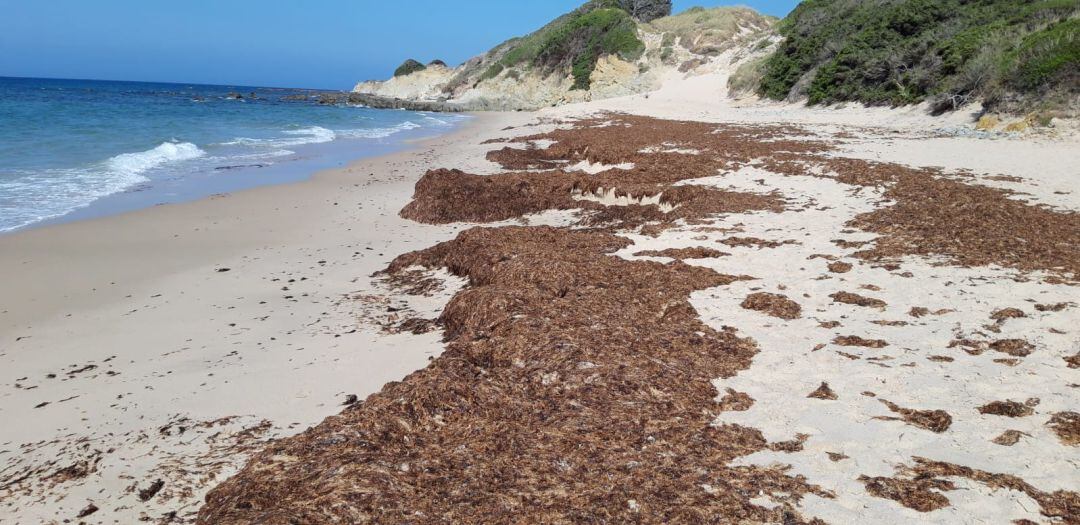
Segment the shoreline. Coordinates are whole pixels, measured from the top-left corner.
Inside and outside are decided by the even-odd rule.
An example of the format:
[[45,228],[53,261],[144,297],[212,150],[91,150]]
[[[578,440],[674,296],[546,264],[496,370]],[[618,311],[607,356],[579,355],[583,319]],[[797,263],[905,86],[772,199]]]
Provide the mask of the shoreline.
[[[398,254],[450,238],[459,228],[418,226],[396,215],[411,196],[414,182],[432,163],[469,165],[481,148],[479,138],[526,117],[513,114],[484,114],[469,120],[453,132],[409,143],[404,151],[357,160],[342,168],[319,171],[302,181],[254,188],[193,201],[157,206],[111,216],[40,227],[0,236],[0,273],[5,291],[0,302],[0,380],[0,419],[23,422],[0,431],[0,473],[58,469],[58,463],[93,466],[94,472],[55,493],[44,483],[21,490],[60,498],[49,502],[0,497],[0,514],[19,516],[19,524],[71,518],[91,499],[104,509],[102,490],[121,502],[131,484],[146,485],[161,477],[170,503],[108,510],[123,522],[175,510],[178,499],[197,508],[204,487],[181,487],[176,479],[200,477],[189,461],[300,430],[336,412],[349,394],[361,398],[419,368],[442,350],[437,333],[385,335],[356,327],[361,308],[345,297],[390,295],[369,277]],[[229,438],[213,442],[158,431],[179,426]],[[207,461],[204,484],[232,472],[215,461]],[[434,316],[445,298],[433,297],[410,306]],[[240,454],[225,462],[235,468],[244,460]],[[161,473],[162,464],[178,470]]]
[[[444,124],[449,127],[441,132],[432,128],[407,129],[400,132],[403,136],[395,137],[396,133],[383,137],[365,139],[347,138],[293,145],[282,163],[277,161],[247,165],[204,166],[178,177],[166,174],[99,197],[88,203],[74,207],[61,214],[44,217],[23,225],[0,231],[0,237],[47,226],[113,216],[163,205],[185,203],[255,188],[302,182],[323,171],[345,168],[364,159],[389,155],[409,149],[412,144],[456,132],[467,120]],[[140,156],[149,152],[144,151],[133,153]]]
[[[521,113],[481,113],[454,132],[414,143],[407,151],[359,160],[343,168],[317,172],[305,181],[256,188],[210,198],[0,236],[0,272],[10,293],[0,297],[0,368],[10,372],[0,380],[0,417],[26,423],[0,432],[0,473],[25,473],[27,481],[0,491],[0,514],[15,515],[14,524],[70,520],[91,501],[98,509],[93,521],[156,519],[171,512],[180,523],[193,520],[206,492],[232,475],[272,438],[292,436],[422,368],[444,351],[440,330],[419,333],[380,330],[408,318],[433,319],[465,283],[440,269],[423,275],[444,285],[429,295],[411,296],[371,276],[397,257],[454,238],[473,223],[423,224],[398,217],[427,169],[454,168],[484,176],[505,171],[484,156],[508,144],[482,144],[485,140],[553,131],[553,122],[606,110],[747,127],[788,122],[796,140],[833,140],[841,157],[976,171],[968,182],[1013,190],[1032,203],[1077,210],[1066,167],[1077,154],[1067,143],[939,137],[924,132],[936,120],[907,111],[784,112],[784,106],[740,107],[716,96],[724,82],[692,79],[652,94]],[[977,329],[994,307],[1011,306],[1015,290],[1048,304],[1061,301],[1062,290],[1037,281],[1018,288],[1001,269],[937,267],[920,260],[904,264],[917,274],[907,278],[858,261],[850,274],[826,275],[814,256],[848,257],[833,240],[848,218],[884,205],[876,189],[863,195],[842,183],[815,178],[782,177],[752,168],[696,182],[748,193],[777,193],[809,207],[803,215],[734,214],[718,216],[711,227],[678,227],[659,237],[619,232],[636,246],[614,256],[634,260],[642,247],[661,253],[719,241],[734,231],[780,242],[778,248],[714,244],[729,255],[690,263],[734,275],[751,272],[757,280],[694,293],[689,300],[703,322],[717,330],[730,325],[761,346],[749,367],[728,380],[714,379],[718,399],[729,385],[759,400],[750,410],[724,415],[724,420],[760,430],[770,442],[785,444],[794,425],[811,436],[805,447],[816,456],[764,451],[740,459],[744,465],[793,463],[795,472],[838,492],[845,504],[870,505],[878,517],[916,519],[919,514],[867,496],[856,475],[891,476],[892,466],[931,441],[906,442],[903,423],[867,423],[884,414],[874,399],[856,405],[857,390],[888,373],[894,382],[874,389],[899,405],[949,409],[963,439],[985,424],[965,400],[926,398],[904,391],[905,371],[948,371],[948,363],[889,369],[810,349],[829,340],[823,322],[839,315],[861,333],[911,345],[932,340],[941,353],[954,325]],[[1019,378],[1034,366],[1046,379],[1061,380],[1062,334],[1034,334],[1047,326],[1068,328],[1075,308],[1055,313],[1028,313],[1035,321],[1010,321],[1007,336],[1037,338],[1041,351],[1013,369],[958,355],[959,362],[1044,399],[1041,411],[1066,409],[1067,396]],[[764,289],[793,296],[811,312],[804,321],[780,322],[739,307],[745,294]],[[812,409],[791,415],[818,380],[851,389],[836,404],[840,431],[822,427]],[[908,319],[907,306],[949,307],[955,280],[970,288],[968,311],[921,319],[904,329],[874,321]],[[873,285],[891,306],[889,312],[832,305],[827,293]],[[980,489],[967,495],[949,494],[959,504],[947,516],[979,507],[1029,516],[1010,501],[998,503],[991,491]],[[488,225],[565,226],[573,222],[572,210],[548,211]],[[1035,438],[1016,447],[1017,458],[1035,457],[1051,436],[1034,419],[1020,428]],[[856,436],[900,445],[885,458],[844,439],[853,428]],[[815,495],[805,505],[813,514],[842,521],[851,517]],[[786,390],[768,379],[774,373],[813,383]],[[966,383],[928,378],[919,391],[964,387]],[[848,452],[858,463],[836,463],[822,452]],[[1076,488],[1048,468],[1049,478],[1068,490]],[[1014,393],[987,388],[980,394],[1004,398]],[[813,366],[809,372],[788,356],[792,351]],[[1027,475],[1025,467],[1010,463],[1007,474]],[[914,300],[906,297],[922,286],[929,290]],[[1038,478],[1039,488],[1057,488]],[[996,447],[977,440],[979,450]]]

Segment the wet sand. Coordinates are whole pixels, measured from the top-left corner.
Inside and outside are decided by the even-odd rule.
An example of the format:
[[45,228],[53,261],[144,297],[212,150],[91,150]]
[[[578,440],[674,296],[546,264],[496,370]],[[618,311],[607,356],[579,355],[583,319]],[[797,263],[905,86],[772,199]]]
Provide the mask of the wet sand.
[[[369,277],[398,254],[449,238],[460,226],[422,226],[399,218],[396,212],[408,202],[416,176],[433,163],[475,164],[472,157],[482,157],[481,138],[525,118],[514,114],[482,114],[452,134],[418,142],[410,150],[319,173],[309,181],[258,188],[187,203],[165,205],[121,215],[33,229],[0,238],[0,421],[0,522],[37,523],[72,518],[93,501],[98,508],[94,519],[127,522],[179,510],[180,516],[195,511],[208,484],[243,463],[246,448],[275,435],[294,433],[338,411],[348,395],[363,397],[421,367],[441,351],[438,333],[389,335],[359,328],[358,317],[366,311],[347,295],[381,296]],[[160,478],[166,484],[148,504],[135,496]],[[437,310],[445,299],[433,298],[411,302],[414,311]],[[59,478],[54,473],[75,466]]]

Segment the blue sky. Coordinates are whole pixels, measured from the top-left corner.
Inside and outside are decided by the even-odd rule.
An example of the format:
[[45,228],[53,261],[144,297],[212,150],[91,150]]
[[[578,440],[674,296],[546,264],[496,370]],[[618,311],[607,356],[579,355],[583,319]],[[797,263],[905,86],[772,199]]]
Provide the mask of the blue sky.
[[[345,89],[362,79],[387,77],[404,58],[413,57],[425,62],[439,57],[453,66],[511,37],[526,34],[585,0],[307,0],[0,0],[0,76],[18,76],[158,81]],[[797,0],[748,0],[741,2],[767,14],[783,16],[797,4]],[[674,0],[676,12],[696,5],[715,6],[733,3],[713,0]]]

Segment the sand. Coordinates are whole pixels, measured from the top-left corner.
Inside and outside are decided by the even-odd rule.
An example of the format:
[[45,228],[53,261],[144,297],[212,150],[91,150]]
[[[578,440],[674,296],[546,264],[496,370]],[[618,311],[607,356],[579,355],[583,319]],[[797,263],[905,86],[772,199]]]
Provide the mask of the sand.
[[[551,131],[557,121],[607,111],[711,122],[799,124],[806,136],[840,143],[836,156],[972,171],[956,179],[1016,191],[1015,197],[1063,211],[1080,211],[1080,143],[1074,135],[977,138],[952,132],[970,121],[969,113],[933,119],[918,109],[808,108],[724,99],[725,71],[671,79],[656,93],[515,114],[483,114],[458,133],[419,143],[413,150],[318,174],[311,180],[0,237],[0,421],[0,521],[15,523],[59,522],[96,507],[86,522],[130,522],[143,517],[191,521],[207,491],[233,473],[270,438],[293,435],[425,365],[442,351],[441,332],[384,331],[407,317],[433,318],[465,283],[442,272],[430,273],[444,286],[427,296],[402,295],[372,276],[398,255],[451,239],[469,224],[424,225],[397,217],[426,169],[455,168],[482,175],[501,171],[483,155],[504,146],[481,141]],[[794,213],[750,212],[719,215],[705,224],[681,224],[657,234],[620,233],[634,243],[615,255],[632,260],[671,260],[657,255],[702,247],[720,249],[724,256],[686,259],[685,263],[757,279],[694,292],[689,301],[707,327],[730,327],[759,345],[748,369],[715,382],[717,402],[726,395],[753,400],[717,417],[714,426],[740,425],[759,430],[771,444],[804,437],[800,447],[775,447],[736,459],[734,464],[766,468],[781,463],[834,496],[806,495],[795,507],[801,515],[838,523],[1048,521],[1031,494],[987,484],[985,475],[942,475],[956,490],[933,489],[949,503],[924,513],[883,497],[865,481],[891,478],[923,458],[1021,478],[1040,491],[1080,491],[1080,451],[1045,424],[1056,414],[1080,410],[1076,373],[1067,360],[1080,349],[1080,306],[1037,307],[1077,301],[1076,288],[1039,274],[994,266],[957,267],[940,257],[907,255],[896,270],[856,258],[838,239],[858,243],[876,237],[845,225],[856,216],[888,205],[880,188],[856,187],[816,175],[784,176],[752,165],[691,182],[723,190],[782,195]],[[784,319],[741,306],[749,295],[779,294],[798,304],[802,315]],[[1029,340],[1035,351],[1023,357],[953,343],[962,340]],[[571,225],[574,212],[558,209],[499,224]],[[979,411],[999,400],[1026,403],[1032,414],[1013,418]],[[941,411],[950,415],[949,427],[921,426],[904,411]],[[630,200],[601,192],[576,197],[607,206],[628,205]],[[883,347],[841,346],[834,342],[850,335],[889,343]],[[870,307],[832,300],[839,291],[880,300]],[[586,173],[634,167],[585,161],[574,167]],[[789,503],[764,494],[754,502],[766,508]],[[1003,308],[1018,308],[1024,317],[991,318]],[[650,150],[698,154],[666,142]],[[808,396],[827,382],[830,395]]]
[[[358,317],[389,316],[387,309],[404,307],[433,318],[454,289],[403,304],[369,276],[398,255],[451,237],[461,226],[422,226],[399,218],[396,212],[408,202],[416,176],[431,162],[483,166],[481,139],[525,118],[515,114],[483,114],[453,134],[417,143],[408,151],[317,174],[311,181],[256,189],[183,204],[172,204],[102,219],[45,227],[0,237],[0,422],[0,522],[30,524],[72,518],[92,501],[100,510],[87,519],[124,523],[177,511],[181,517],[196,510],[208,485],[227,476],[246,459],[245,450],[271,437],[297,432],[338,411],[350,393],[361,399],[424,365],[441,351],[440,334],[383,334]],[[42,479],[74,464],[86,475],[60,484]],[[141,502],[131,488],[144,489],[160,478],[166,484],[152,501]]]

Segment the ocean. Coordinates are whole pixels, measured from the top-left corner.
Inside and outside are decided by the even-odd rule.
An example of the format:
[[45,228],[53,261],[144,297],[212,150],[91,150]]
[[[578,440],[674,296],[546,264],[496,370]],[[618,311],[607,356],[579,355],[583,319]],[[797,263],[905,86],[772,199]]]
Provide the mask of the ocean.
[[318,170],[342,165],[353,159],[401,150],[407,140],[446,133],[469,117],[316,103],[318,91],[261,87],[0,77],[0,232],[9,232],[35,225],[101,216],[172,202],[178,202],[256,186],[302,180]]

